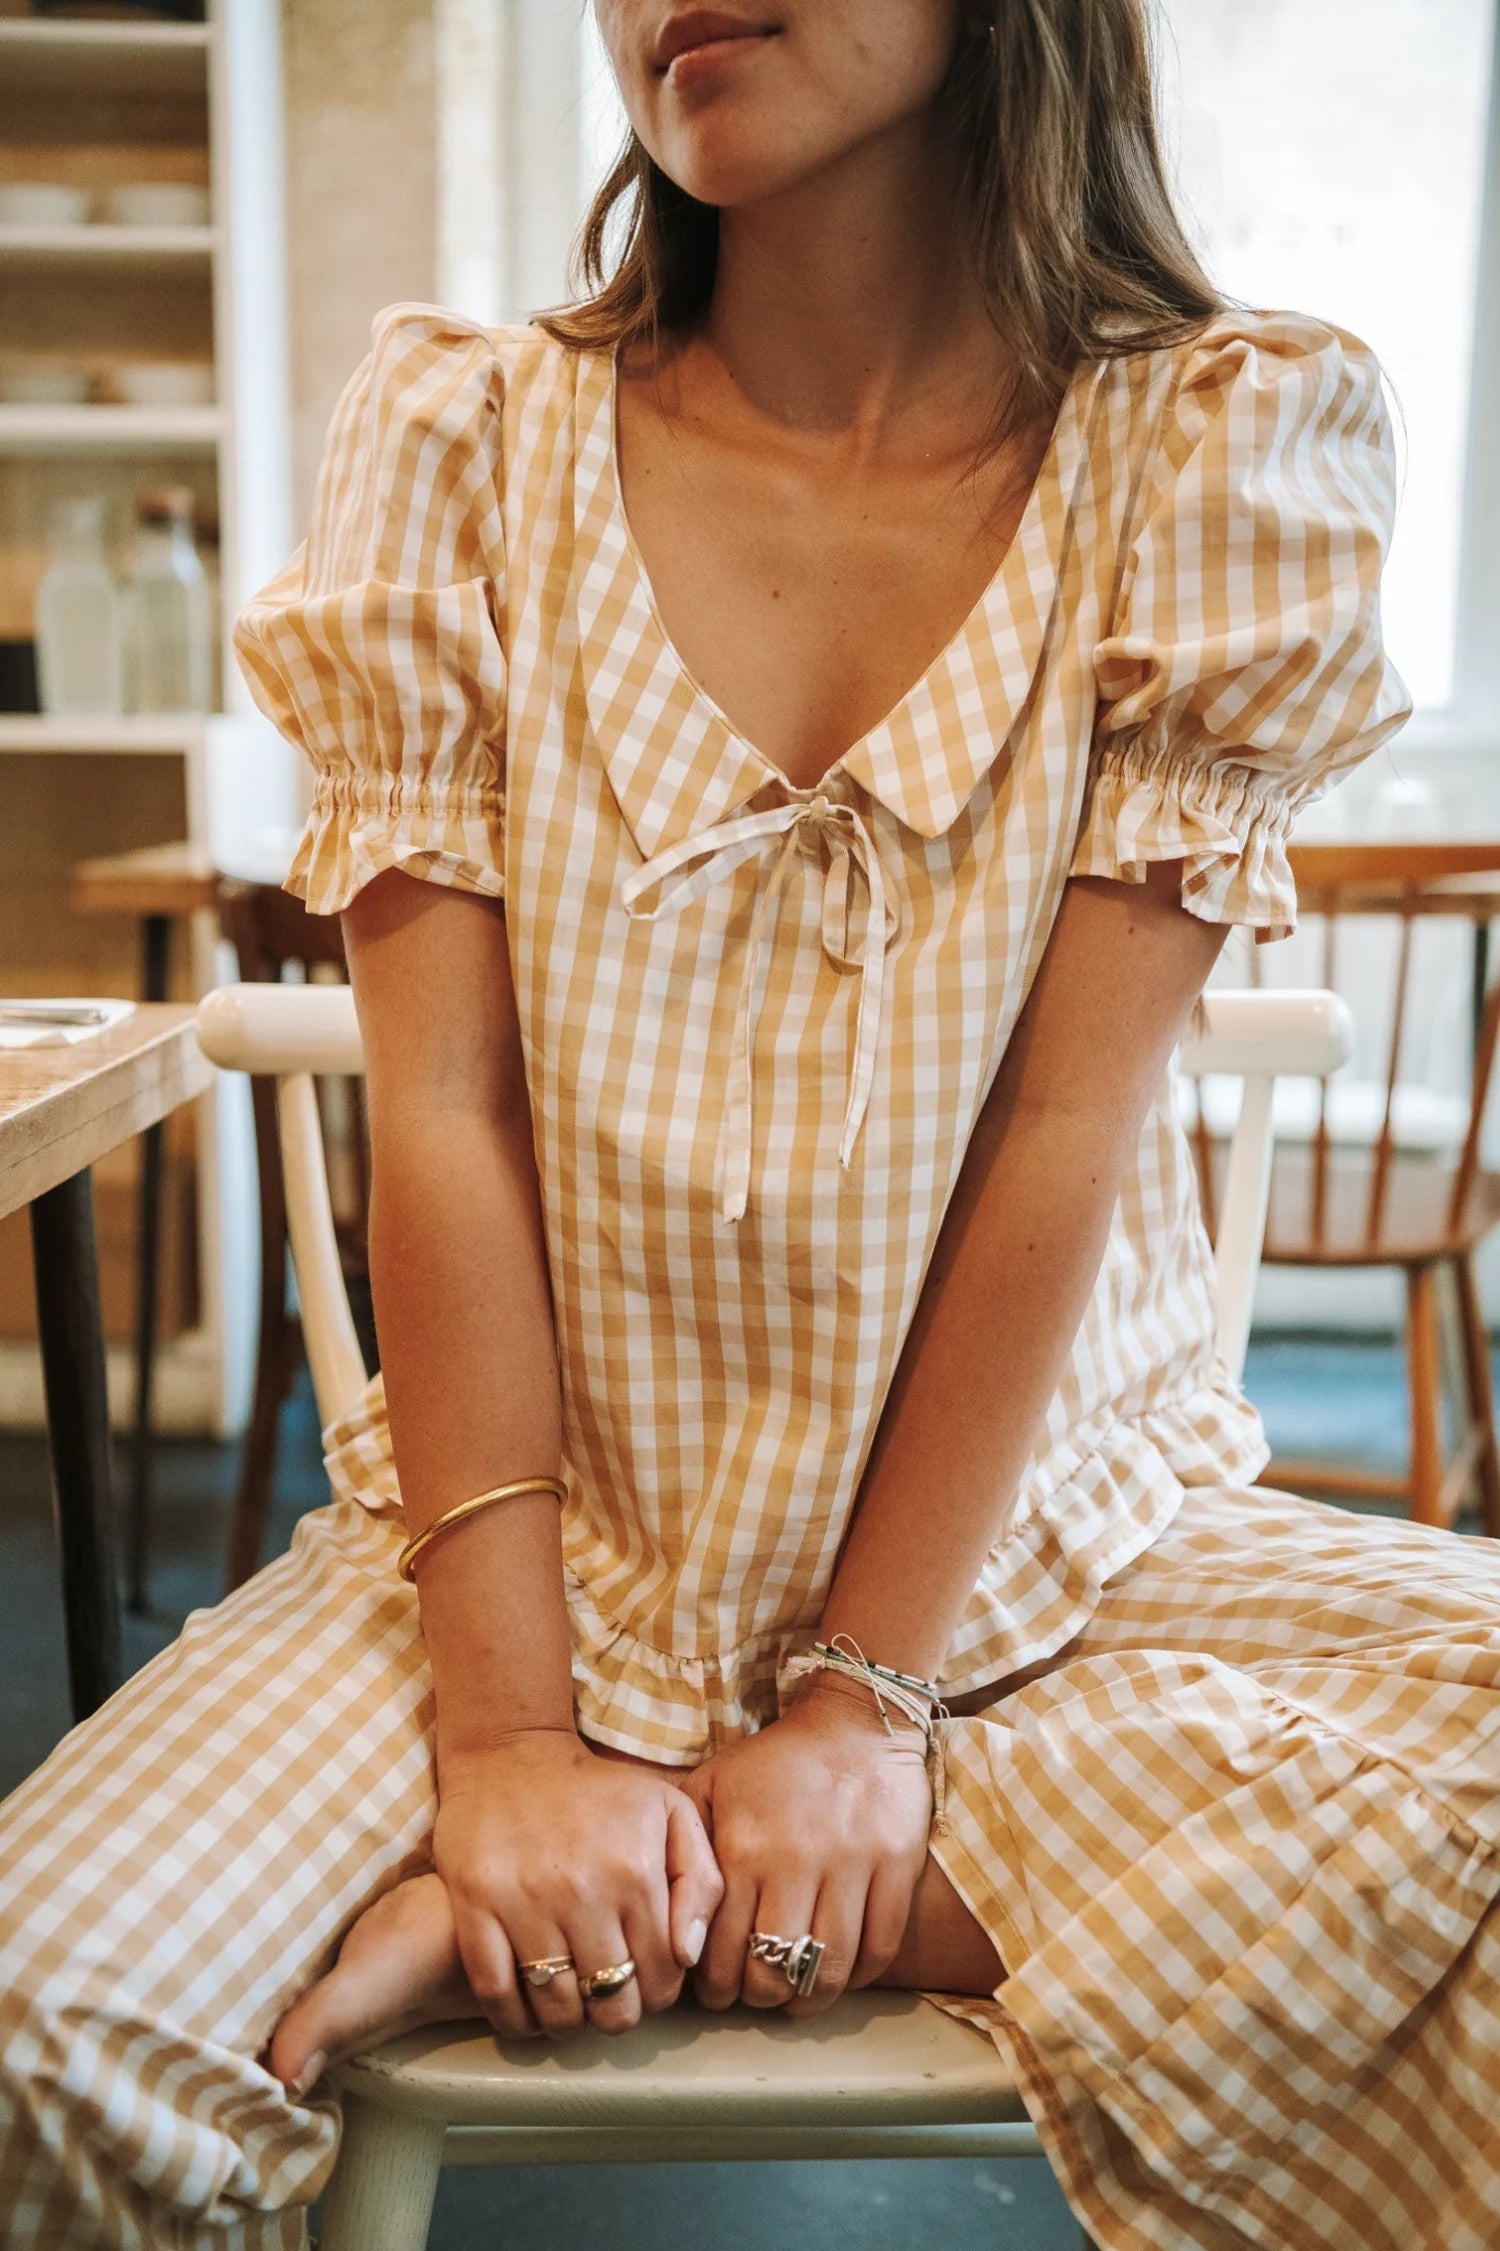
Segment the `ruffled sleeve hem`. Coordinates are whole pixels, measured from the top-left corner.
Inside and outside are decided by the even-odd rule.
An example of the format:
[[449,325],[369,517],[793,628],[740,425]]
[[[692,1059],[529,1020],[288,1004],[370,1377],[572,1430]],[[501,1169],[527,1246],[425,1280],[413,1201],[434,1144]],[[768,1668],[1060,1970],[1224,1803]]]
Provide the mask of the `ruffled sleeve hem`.
[[1286,846],[1294,808],[1279,780],[1224,762],[1208,765],[1173,755],[1163,740],[1144,735],[1123,746],[1099,749],[1095,756],[1088,799],[1070,873],[1142,884],[1149,864],[1183,860],[1181,899],[1184,909],[1206,922],[1251,927],[1259,943],[1288,937],[1296,926],[1296,893]]
[[504,898],[504,788],[498,781],[434,790],[395,775],[348,770],[318,774],[310,816],[285,886],[302,898],[313,914],[340,913],[378,873],[393,867],[449,887],[498,899]]

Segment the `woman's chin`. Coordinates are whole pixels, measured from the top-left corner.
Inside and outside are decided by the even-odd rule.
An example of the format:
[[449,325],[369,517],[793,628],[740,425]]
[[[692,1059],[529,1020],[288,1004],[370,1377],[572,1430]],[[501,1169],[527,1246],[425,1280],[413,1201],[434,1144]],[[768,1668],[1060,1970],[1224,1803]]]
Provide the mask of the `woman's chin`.
[[699,118],[691,127],[680,130],[656,155],[656,161],[678,187],[694,199],[721,210],[736,211],[769,200],[792,189],[822,165],[804,151],[777,151],[763,120],[725,115]]

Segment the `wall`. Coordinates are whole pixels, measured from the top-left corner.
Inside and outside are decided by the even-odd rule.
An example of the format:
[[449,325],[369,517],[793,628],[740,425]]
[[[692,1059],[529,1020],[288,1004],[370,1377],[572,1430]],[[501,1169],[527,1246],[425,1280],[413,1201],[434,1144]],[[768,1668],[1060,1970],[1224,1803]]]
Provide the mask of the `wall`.
[[292,356],[294,521],[304,524],[324,433],[339,391],[368,348],[371,316],[397,299],[437,299],[437,151],[434,0],[283,0]]

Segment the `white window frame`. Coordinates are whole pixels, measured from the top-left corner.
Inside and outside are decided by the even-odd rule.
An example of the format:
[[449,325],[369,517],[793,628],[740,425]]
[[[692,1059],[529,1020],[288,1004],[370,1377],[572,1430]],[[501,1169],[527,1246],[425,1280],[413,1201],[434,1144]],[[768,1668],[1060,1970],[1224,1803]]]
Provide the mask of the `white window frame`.
[[1500,750],[1500,7],[1497,3],[1491,46],[1491,69],[1483,192],[1477,248],[1477,283],[1460,547],[1453,702],[1446,708],[1417,715],[1400,737],[1408,749],[1496,761]]
[[[489,324],[517,322],[565,295],[565,277],[582,201],[581,41],[583,0],[435,0],[438,200],[437,280],[440,299]],[[556,120],[571,114],[579,120],[579,131],[559,134]]]

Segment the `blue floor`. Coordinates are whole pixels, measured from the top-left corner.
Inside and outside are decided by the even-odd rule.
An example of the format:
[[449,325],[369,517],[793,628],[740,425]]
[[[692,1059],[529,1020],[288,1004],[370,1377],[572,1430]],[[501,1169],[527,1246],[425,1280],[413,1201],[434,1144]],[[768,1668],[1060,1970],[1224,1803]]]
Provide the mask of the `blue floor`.
[[[614,2251],[659,2251],[682,2244],[694,2251],[846,2251],[908,2251],[941,2241],[944,2251],[1076,2251],[1078,2232],[1044,2163],[996,2165],[955,2161],[674,2167],[453,2169],[443,2177],[429,2251],[557,2251],[560,2245],[596,2241]],[[4,1632],[0,1639],[0,1796],[42,1760],[68,1724],[59,1609],[42,1443],[0,1433],[0,1586],[4,1591]],[[1397,1470],[1406,1446],[1404,1369],[1394,1344],[1264,1339],[1253,1346],[1247,1379],[1277,1454]],[[161,1447],[154,1509],[151,1614],[126,1621],[128,1659],[137,1666],[173,1637],[187,1611],[217,1599],[235,1464],[228,1448],[175,1442]],[[288,1417],[272,1531],[272,1551],[284,1550],[298,1515],[326,1498],[309,1394],[303,1388]]]

